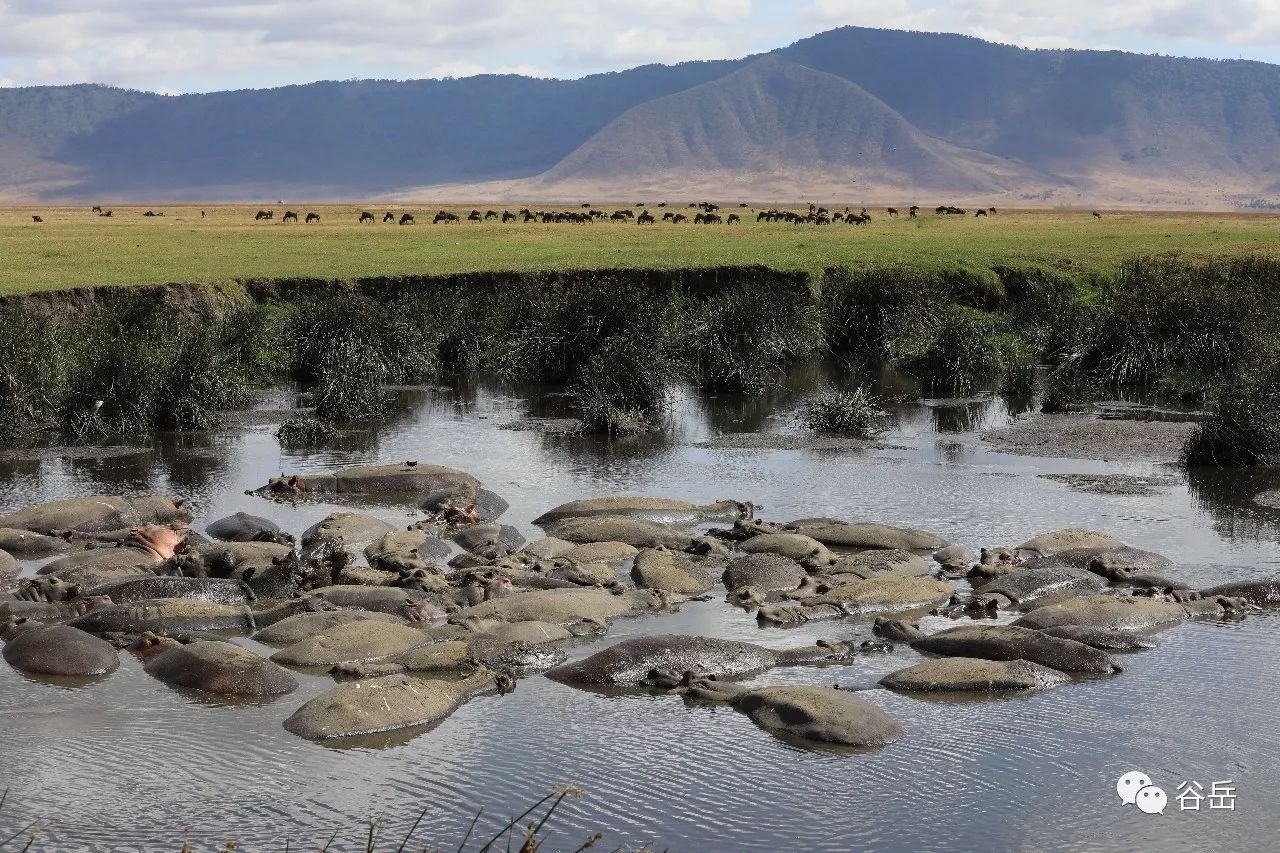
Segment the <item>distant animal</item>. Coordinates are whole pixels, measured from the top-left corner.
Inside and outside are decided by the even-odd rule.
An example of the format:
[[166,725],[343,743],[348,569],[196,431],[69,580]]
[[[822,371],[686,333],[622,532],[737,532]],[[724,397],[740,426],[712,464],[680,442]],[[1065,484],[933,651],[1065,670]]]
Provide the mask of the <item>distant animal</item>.
[[919,206],[917,205],[912,205],[909,209],[909,218],[914,219],[918,218]]
[[101,206],[96,205],[92,207],[91,212],[101,214],[102,210]]
[[730,214],[727,218],[726,222],[731,225],[734,224],[739,224],[741,220],[739,214]]
[[1095,218],[1100,219],[1102,218],[1102,214],[1096,210],[1092,212],[1092,216]]
[[637,224],[655,224],[655,217],[646,209],[637,217]]
[[201,210],[201,217],[203,220],[206,216],[206,214],[204,210]]
[[259,210],[255,215],[255,221],[268,220],[273,219],[274,213],[273,211],[265,210]]
[[619,210],[610,215],[610,220],[619,221],[624,221],[630,217],[630,211],[623,211]]
[[486,221],[492,219],[497,219],[498,215],[496,211],[492,210],[488,210],[484,217]]
[[473,210],[467,217],[468,221],[475,221],[477,222],[482,221],[482,217],[478,210]]
[[688,218],[683,214],[676,214],[672,219],[673,224],[677,224],[687,222]]
[[304,221],[309,224],[314,222],[316,223],[320,222],[320,215],[315,212],[308,212]]
[[983,209],[978,209],[975,213],[975,217],[983,217],[987,216],[987,210]]
[[164,212],[156,212],[149,209],[142,215],[145,217],[155,217],[164,216]]
[[107,209],[106,211],[99,214],[99,216],[106,217],[111,217],[113,212],[111,209]]
[[668,211],[663,214],[662,221],[672,221],[675,215],[672,211]]
[[296,212],[290,210],[286,211],[282,218],[282,222],[297,222],[298,216]]
[[889,207],[886,212],[891,217],[896,217],[899,215],[899,211],[895,208]]
[[988,213],[991,215],[995,215],[997,214],[997,210],[994,206],[988,208]]
[[33,222],[38,223],[43,223],[44,221],[42,217],[38,215],[33,215],[32,218]]
[[437,213],[433,219],[433,224],[437,224],[441,222],[458,222],[459,218],[456,214],[442,210]]
[[410,225],[415,224],[415,220],[412,214],[408,213],[403,213],[399,220],[399,225]]
[[394,222],[396,221],[393,213],[389,211],[384,214],[383,223]]
[[509,211],[504,211],[501,220],[504,224],[511,221],[514,221],[518,218],[515,214]]
[[369,223],[375,223],[375,217],[370,211],[363,211],[360,215],[358,220],[360,224]]

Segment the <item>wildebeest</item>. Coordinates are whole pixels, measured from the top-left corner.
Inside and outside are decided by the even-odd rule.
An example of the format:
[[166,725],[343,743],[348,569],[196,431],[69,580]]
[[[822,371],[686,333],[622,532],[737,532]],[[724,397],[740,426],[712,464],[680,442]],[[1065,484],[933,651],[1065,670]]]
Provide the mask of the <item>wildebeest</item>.
[[677,224],[687,222],[688,218],[683,214],[676,214],[672,219],[673,224]]
[[886,212],[888,216],[892,217],[896,217],[899,215],[899,211],[893,207],[889,207]]
[[156,212],[149,209],[142,215],[145,217],[155,217],[164,216],[164,212]]
[[484,218],[486,221],[492,219],[497,219],[498,215],[496,211],[492,210],[489,210],[485,213]]
[[102,214],[102,209],[100,205],[96,205],[92,207],[91,212],[98,214]]
[[451,212],[442,210],[437,213],[433,219],[433,225],[442,222],[450,223],[459,221],[459,217]]
[[610,215],[610,220],[619,221],[624,221],[630,217],[630,211],[623,211],[619,210]]
[[473,210],[468,214],[467,219],[469,221],[473,221],[477,222],[482,221],[482,217],[478,210]]
[[297,222],[298,218],[297,213],[291,210],[287,210],[284,214],[282,218],[282,222]]
[[656,220],[652,214],[646,209],[637,217],[637,224],[654,224]]
[[731,225],[734,224],[739,224],[741,220],[739,214],[730,214],[727,218],[726,222]]
[[1100,219],[1102,218],[1102,214],[1096,210],[1092,212],[1092,216],[1095,218]]
[[389,211],[384,214],[383,223],[394,222],[396,221],[393,213]]
[[980,217],[984,217],[988,215],[986,209],[981,209],[981,208],[975,211],[975,218]]
[[409,213],[403,213],[399,220],[399,225],[408,225],[415,224],[415,221],[413,215]]
[[265,210],[259,210],[255,215],[255,221],[268,220],[273,219],[274,213],[273,211]]
[[508,222],[514,221],[518,218],[515,214],[509,211],[504,211],[502,215],[501,220],[504,224]]
[[909,218],[914,219],[918,218],[919,205],[912,205],[909,209]]
[[320,215],[314,211],[312,212],[308,212],[305,218],[305,223],[316,223],[320,222]]
[[38,223],[43,223],[43,218],[38,215],[33,215],[32,218],[33,222]]
[[104,217],[111,217],[113,212],[111,209],[107,209],[105,212],[99,213],[99,216]]
[[370,211],[363,211],[360,215],[358,220],[360,224],[367,223],[375,223],[375,217]]
[[988,213],[991,215],[996,215],[997,213],[997,209],[993,206],[988,208]]

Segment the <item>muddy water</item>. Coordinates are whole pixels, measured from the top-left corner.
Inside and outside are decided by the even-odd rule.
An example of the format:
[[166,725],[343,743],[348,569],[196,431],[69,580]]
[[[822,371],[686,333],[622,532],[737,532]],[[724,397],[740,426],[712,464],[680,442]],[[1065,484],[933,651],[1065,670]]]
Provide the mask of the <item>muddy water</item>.
[[[593,831],[604,831],[609,850],[624,842],[674,850],[1005,850],[1260,849],[1280,833],[1280,716],[1274,700],[1280,688],[1280,615],[1257,615],[1233,624],[1190,624],[1162,634],[1158,650],[1126,657],[1128,671],[1109,680],[1078,682],[1033,698],[959,703],[928,701],[878,691],[867,695],[908,727],[908,738],[881,750],[855,755],[782,742],[731,709],[691,707],[672,697],[606,697],[529,677],[509,696],[476,699],[433,730],[399,733],[337,748],[302,740],[282,730],[281,720],[329,683],[308,675],[295,695],[259,704],[220,703],[166,688],[129,661],[105,680],[74,686],[35,681],[0,666],[0,776],[11,793],[0,814],[0,839],[34,818],[47,822],[36,850],[177,850],[187,838],[202,850],[233,837],[247,850],[313,849],[338,833],[330,850],[362,850],[369,819],[379,820],[393,851],[411,822],[426,809],[416,839],[451,849],[483,806],[477,833],[491,832],[559,782],[576,782],[587,794],[561,807],[551,847],[572,850]],[[65,459],[57,453],[0,464],[0,509],[74,495],[152,490],[188,497],[201,524],[239,509],[265,515],[298,532],[334,509],[332,505],[280,506],[243,494],[275,473],[414,458],[464,467],[511,501],[507,520],[534,537],[529,519],[566,499],[613,493],[753,499],[770,519],[825,515],[921,526],[964,544],[1014,544],[1040,531],[1085,524],[1177,559],[1181,576],[1195,584],[1277,572],[1280,514],[1249,499],[1280,480],[1265,472],[1188,481],[1156,461],[1100,462],[997,453],[977,435],[1013,417],[1001,401],[904,405],[880,448],[812,450],[786,440],[788,398],[682,398],[670,436],[610,444],[505,428],[529,412],[555,414],[555,398],[532,402],[517,392],[475,389],[408,393],[409,411],[377,433],[352,436],[343,449],[307,456],[280,452],[267,416],[212,434],[157,437],[152,446],[132,454]],[[822,638],[869,637],[865,623],[820,623],[793,631],[760,630],[751,617],[718,601],[688,604],[676,615],[619,621],[602,643],[644,632],[706,633],[782,647]],[[864,686],[919,657],[902,648],[843,668],[775,670],[757,683],[802,682]],[[1173,483],[1142,497],[1086,494],[1039,474],[1173,475]],[[1119,803],[1114,781],[1136,768],[1170,792],[1167,814],[1150,817]],[[1236,810],[1181,812],[1174,797],[1180,782],[1229,780],[1236,786]],[[408,520],[404,508],[374,507],[393,523]],[[774,438],[718,438],[743,431]]]

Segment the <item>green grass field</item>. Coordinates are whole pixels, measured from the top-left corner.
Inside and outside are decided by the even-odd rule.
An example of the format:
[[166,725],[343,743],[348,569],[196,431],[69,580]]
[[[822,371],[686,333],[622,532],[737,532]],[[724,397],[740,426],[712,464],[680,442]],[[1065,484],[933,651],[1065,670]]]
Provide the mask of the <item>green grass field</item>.
[[[1096,220],[1088,211],[1007,210],[987,219],[922,213],[919,220],[891,219],[875,208],[871,226],[756,224],[753,209],[724,209],[744,215],[743,225],[529,224],[473,223],[430,225],[436,206],[294,206],[301,215],[313,209],[322,216],[321,224],[281,223],[284,207],[275,204],[275,221],[254,222],[255,206],[210,206],[203,207],[157,206],[166,216],[142,217],[145,208],[115,207],[112,218],[100,218],[85,208],[13,207],[0,210],[0,295],[82,286],[213,282],[237,279],[309,277],[332,278],[481,271],[627,267],[677,268],[737,264],[762,264],[782,269],[818,272],[829,266],[910,265],[932,269],[958,266],[1039,265],[1073,273],[1107,270],[1134,255],[1177,251],[1198,257],[1261,253],[1280,256],[1280,214],[1117,213]],[[412,227],[380,223],[385,210],[414,212],[420,222]],[[362,208],[378,213],[377,225],[359,225],[355,220]],[[691,210],[675,206],[665,209],[692,214]],[[470,208],[448,207],[465,215]]]

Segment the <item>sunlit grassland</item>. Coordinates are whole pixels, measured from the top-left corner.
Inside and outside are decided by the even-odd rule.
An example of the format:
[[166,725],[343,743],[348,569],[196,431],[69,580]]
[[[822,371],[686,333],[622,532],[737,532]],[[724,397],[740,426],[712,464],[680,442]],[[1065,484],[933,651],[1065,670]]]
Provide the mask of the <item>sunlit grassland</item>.
[[[389,275],[608,268],[679,268],[750,264],[817,273],[830,266],[865,267],[904,264],[925,269],[1007,266],[1043,266],[1073,275],[1108,271],[1136,255],[1177,251],[1199,259],[1255,253],[1280,256],[1280,214],[1108,212],[1099,220],[1088,211],[1005,210],[993,217],[939,216],[928,210],[917,220],[890,218],[878,207],[870,226],[756,224],[755,209],[725,205],[722,214],[740,213],[742,225],[595,223],[590,225],[482,222],[431,225],[435,205],[305,205],[273,206],[275,220],[254,222],[257,206],[219,205],[197,206],[153,206],[163,217],[143,217],[144,207],[114,207],[112,218],[98,217],[86,207],[12,207],[0,209],[0,293],[9,294],[82,286],[209,282],[274,278],[357,278]],[[320,213],[320,224],[282,223],[284,210]],[[382,224],[382,213],[415,213],[417,225]],[[648,209],[659,217],[667,211],[691,215],[697,211],[674,204]],[[357,225],[358,213],[366,208],[377,215],[376,224]],[[522,205],[485,205],[479,210],[514,211]],[[472,208],[448,206],[464,216]],[[596,205],[611,212],[620,205]]]

